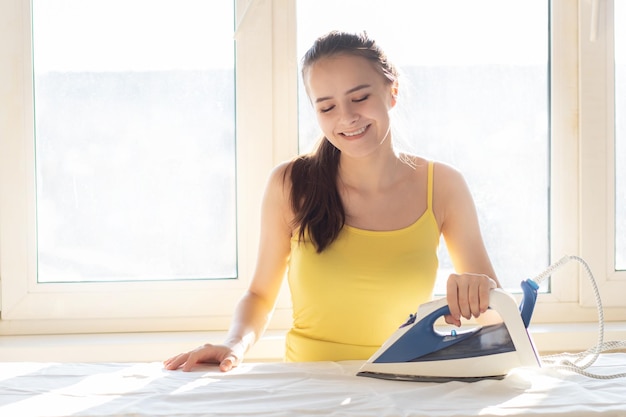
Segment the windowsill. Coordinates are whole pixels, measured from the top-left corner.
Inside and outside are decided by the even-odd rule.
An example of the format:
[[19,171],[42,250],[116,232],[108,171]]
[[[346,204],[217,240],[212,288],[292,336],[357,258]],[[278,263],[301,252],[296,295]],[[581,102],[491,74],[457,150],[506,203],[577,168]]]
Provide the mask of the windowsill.
[[[219,343],[227,333],[220,331],[199,332],[165,332],[131,333],[76,334],[58,335],[24,335],[0,337],[0,362],[26,362],[30,361],[61,362],[150,362],[161,361],[176,354],[191,350],[205,343]],[[268,331],[264,336],[249,352],[246,359],[254,362],[281,360],[284,352],[284,331]]]
[[[224,332],[169,332],[165,333],[126,333],[102,334],[4,336],[0,337],[0,362],[23,362],[34,361],[57,362],[151,362],[160,361],[175,354],[190,350],[207,342],[219,343],[224,335]],[[572,323],[570,324],[543,324],[531,325],[531,336],[537,348],[541,354],[582,351],[594,347],[598,341],[598,325],[594,323]],[[284,331],[271,330],[255,345],[247,355],[246,360],[253,362],[282,360],[284,349]],[[605,323],[604,340],[626,340],[626,322]]]

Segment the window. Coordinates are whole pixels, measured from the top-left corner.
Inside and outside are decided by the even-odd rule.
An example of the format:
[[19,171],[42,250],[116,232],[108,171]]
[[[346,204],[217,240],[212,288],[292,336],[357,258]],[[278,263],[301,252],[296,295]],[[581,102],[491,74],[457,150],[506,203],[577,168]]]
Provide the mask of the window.
[[37,200],[37,282],[71,282],[133,280],[236,278],[236,212],[233,6],[232,2],[152,0],[33,0],[33,51]]
[[[0,60],[13,64],[0,66],[0,84],[12,88],[0,89],[0,236],[1,334],[200,330],[228,328],[233,307],[245,289],[256,258],[260,202],[266,177],[274,162],[271,108],[257,108],[257,94],[272,97],[272,37],[272,23],[265,18],[266,8],[233,8],[234,2],[175,1],[161,0],[141,9],[139,0],[128,2],[35,0],[9,0],[0,2]],[[116,220],[133,223],[117,243],[113,237],[90,238],[116,228]],[[252,37],[246,29],[238,33],[234,51],[234,24],[242,28],[254,21],[257,29]],[[138,215],[138,201],[122,201],[140,196],[146,202],[149,212]],[[75,32],[68,37],[59,26],[63,14]],[[82,223],[90,209],[98,220]],[[120,106],[110,104],[116,94],[122,94]],[[78,230],[66,230],[73,221],[82,222]],[[169,211],[178,212],[183,218],[167,219]],[[112,268],[112,263],[127,263],[123,269]],[[106,32],[106,39],[95,33],[96,27]],[[172,200],[183,202],[179,208],[170,207]],[[62,114],[66,108],[81,118]],[[121,127],[113,121],[133,121]],[[121,45],[115,35],[125,32]],[[168,241],[169,248],[153,241]],[[169,26],[159,19],[173,19]],[[50,8],[64,11],[53,15]],[[168,28],[180,27],[170,34]]]
[[[66,3],[74,13],[92,0],[77,3],[35,0],[32,12],[30,0],[4,0],[0,2],[0,61],[12,64],[0,66],[0,334],[73,333],[225,329],[253,270],[258,243],[260,203],[267,175],[276,164],[307,148],[317,134],[303,94],[298,92],[298,59],[314,37],[331,27],[371,31],[403,71],[402,106],[411,116],[398,112],[400,145],[410,151],[454,164],[465,173],[480,210],[485,239],[501,279],[511,288],[565,254],[582,256],[590,264],[599,283],[607,321],[623,319],[626,308],[623,297],[626,286],[624,225],[626,177],[625,107],[624,32],[615,22],[624,20],[624,5],[615,1],[505,0],[466,2],[409,2],[422,14],[401,12],[408,1],[394,0],[369,4],[320,0],[235,0],[234,14],[224,19],[232,26],[219,42],[236,41],[234,65],[234,101],[223,106],[235,110],[235,121],[224,115],[221,138],[236,133],[235,148],[223,160],[233,184],[221,188],[236,209],[220,226],[237,233],[218,245],[228,260],[223,267],[205,257],[190,270],[180,269],[161,255],[174,249],[140,247],[139,254],[129,256],[128,249],[118,251],[128,262],[159,265],[162,276],[142,267],[76,274],[76,257],[57,270],[59,254],[54,253],[68,236],[90,235],[84,230],[57,234],[66,213],[79,216],[53,200],[50,179],[59,180],[69,190],[59,196],[86,207],[89,187],[102,172],[98,160],[86,158],[100,152],[134,170],[119,187],[93,195],[107,202],[127,196],[139,177],[151,175],[126,163],[131,154],[99,148],[79,148],[66,155],[44,121],[65,105],[56,102],[69,95],[53,94],[57,109],[47,109],[45,69],[58,65],[44,53],[39,23],[48,13],[37,15],[37,8]],[[597,320],[592,293],[581,270],[572,263],[554,275],[532,320],[536,322],[576,322]],[[172,175],[183,175],[185,188],[168,187],[181,198],[188,199],[197,179],[224,169],[192,163],[169,168]],[[80,243],[91,264],[118,255],[110,242]],[[138,139],[132,144],[144,163],[157,164],[167,158],[164,145],[147,146]],[[217,50],[211,40],[201,44],[187,67],[200,68]],[[291,318],[288,297],[282,297],[271,327],[283,330]],[[178,119],[167,123],[171,132],[188,113],[179,111],[178,102],[172,108],[157,107],[152,115],[175,114]],[[176,4],[177,13],[192,5],[217,7],[230,2],[159,1],[155,4]],[[191,140],[176,139],[176,159],[196,156]],[[436,144],[456,142],[461,135],[471,148],[480,147],[481,152],[469,152],[460,148],[438,149]],[[198,225],[180,222],[165,225],[186,245],[184,230]],[[207,94],[207,90],[175,89],[159,81],[156,96],[165,92]],[[381,22],[396,22],[391,31],[367,26],[369,11]],[[498,181],[506,181],[505,171],[516,177],[532,175],[533,181],[512,181],[511,192]],[[86,116],[61,125],[67,132],[81,132]],[[201,212],[211,208],[215,197],[207,195],[193,202]],[[146,189],[139,191],[160,211],[168,207]],[[139,223],[153,224],[162,211],[132,218]],[[66,72],[75,79],[64,84],[77,88],[83,83],[76,70]],[[133,2],[104,1],[110,8],[132,8]],[[482,78],[486,70],[503,88],[494,89]],[[197,251],[210,252],[214,241],[200,240]],[[321,24],[312,12],[333,7]],[[88,59],[76,44],[71,59]],[[513,211],[527,205],[523,223]],[[485,162],[486,147],[500,155]],[[514,48],[499,49],[499,41],[513,42]],[[493,120],[485,119],[483,112],[500,112]],[[474,78],[462,78],[467,72],[455,70],[462,64]],[[121,182],[114,174],[101,183]],[[358,16],[353,27],[346,26],[350,16]],[[508,32],[523,33],[520,43]],[[135,55],[121,61],[137,64]],[[188,206],[186,216],[199,220]],[[203,125],[197,118],[184,125]],[[116,207],[107,207],[105,216],[115,212]],[[431,10],[432,20],[425,19],[426,10]],[[457,49],[471,39],[475,44]],[[48,262],[38,271],[38,260]],[[445,25],[455,21],[454,32]],[[101,64],[98,71],[113,71]],[[408,49],[403,37],[413,41]],[[237,279],[196,279],[226,277]]]
[[[468,2],[463,0],[429,1],[397,0],[391,3],[373,0],[367,1],[299,0],[298,5],[298,56],[302,56],[315,38],[331,29],[355,31],[365,30],[380,43],[400,71],[400,98],[394,114],[396,127],[392,137],[396,146],[406,151],[454,165],[463,172],[474,195],[487,248],[504,288],[520,292],[519,282],[540,270],[549,262],[549,206],[548,199],[549,177],[549,7],[546,1],[515,1],[483,0]],[[303,150],[318,136],[311,106],[301,85],[300,90],[300,142]],[[438,292],[445,293],[445,279],[453,269],[442,243]],[[332,7],[334,14],[325,12]]]

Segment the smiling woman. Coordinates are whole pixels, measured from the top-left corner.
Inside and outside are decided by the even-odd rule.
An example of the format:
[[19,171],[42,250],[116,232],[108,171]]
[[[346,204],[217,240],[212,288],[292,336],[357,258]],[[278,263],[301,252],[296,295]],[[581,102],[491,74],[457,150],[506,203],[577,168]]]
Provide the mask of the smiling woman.
[[364,57],[347,58],[340,55],[315,62],[303,73],[310,99],[315,105],[317,121],[325,137],[345,155],[358,158],[366,157],[380,145],[391,146],[387,139],[390,131],[389,112],[395,104],[394,92],[396,88],[395,81],[381,76],[380,71]]
[[[398,67],[397,88],[392,115],[394,143],[399,149],[451,164],[463,172],[474,194],[487,246],[504,287],[519,292],[519,281],[544,267],[549,261],[550,245],[549,222],[549,106],[549,5],[546,1],[450,0],[433,2],[397,0],[390,2],[350,0],[340,2],[299,0],[298,38],[301,43],[299,56],[304,53],[307,40],[328,29],[363,30],[378,40]],[[310,103],[300,99],[300,149],[309,149],[317,134]],[[443,244],[440,254],[441,264],[437,292],[445,294],[445,279],[453,267]],[[314,103],[318,120],[325,119],[318,112],[330,106]],[[331,8],[336,12],[321,16],[316,11]]]

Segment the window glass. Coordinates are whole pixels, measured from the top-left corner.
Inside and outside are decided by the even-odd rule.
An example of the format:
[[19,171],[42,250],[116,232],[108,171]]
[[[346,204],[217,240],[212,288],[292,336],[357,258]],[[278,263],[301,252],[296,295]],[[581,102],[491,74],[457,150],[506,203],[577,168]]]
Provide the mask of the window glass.
[[192,279],[236,277],[236,230],[233,2],[194,0],[33,0],[33,45],[36,148],[38,282]]
[[616,242],[615,266],[616,270],[626,270],[626,30],[621,23],[626,22],[626,4],[621,1],[614,1],[614,8],[615,81],[615,153],[616,157],[615,164],[615,195],[616,205],[615,209],[616,217],[615,222],[616,228],[615,232]]
[[[394,110],[395,127],[393,142],[401,149],[456,166],[466,177],[476,202],[486,245],[503,286],[513,291],[519,290],[519,282],[543,270],[549,261],[549,3],[544,0],[443,0],[437,1],[393,0],[384,2],[369,0],[298,0],[298,51],[300,58],[316,37],[329,30],[365,31],[378,41],[401,71],[399,103]],[[300,84],[300,150],[308,151],[319,135],[311,106]],[[440,258],[441,271],[437,291],[444,291],[445,278],[452,268],[442,243]]]

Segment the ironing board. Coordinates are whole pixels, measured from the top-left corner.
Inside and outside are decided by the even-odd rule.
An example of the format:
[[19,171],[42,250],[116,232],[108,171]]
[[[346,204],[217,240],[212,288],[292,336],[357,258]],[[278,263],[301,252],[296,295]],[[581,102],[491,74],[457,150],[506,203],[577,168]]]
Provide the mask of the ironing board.
[[[9,417],[48,416],[276,416],[322,416],[334,415],[362,417],[373,416],[513,416],[517,415],[568,416],[626,416],[626,378],[609,380],[594,379],[549,369],[516,369],[503,380],[487,380],[473,383],[451,382],[441,384],[378,380],[354,375],[362,361],[340,362],[278,363],[245,363],[229,373],[221,373],[213,366],[204,366],[193,372],[165,371],[159,363],[18,363],[12,362],[0,363],[0,415]],[[626,372],[626,353],[602,354],[593,371],[599,373]]]

